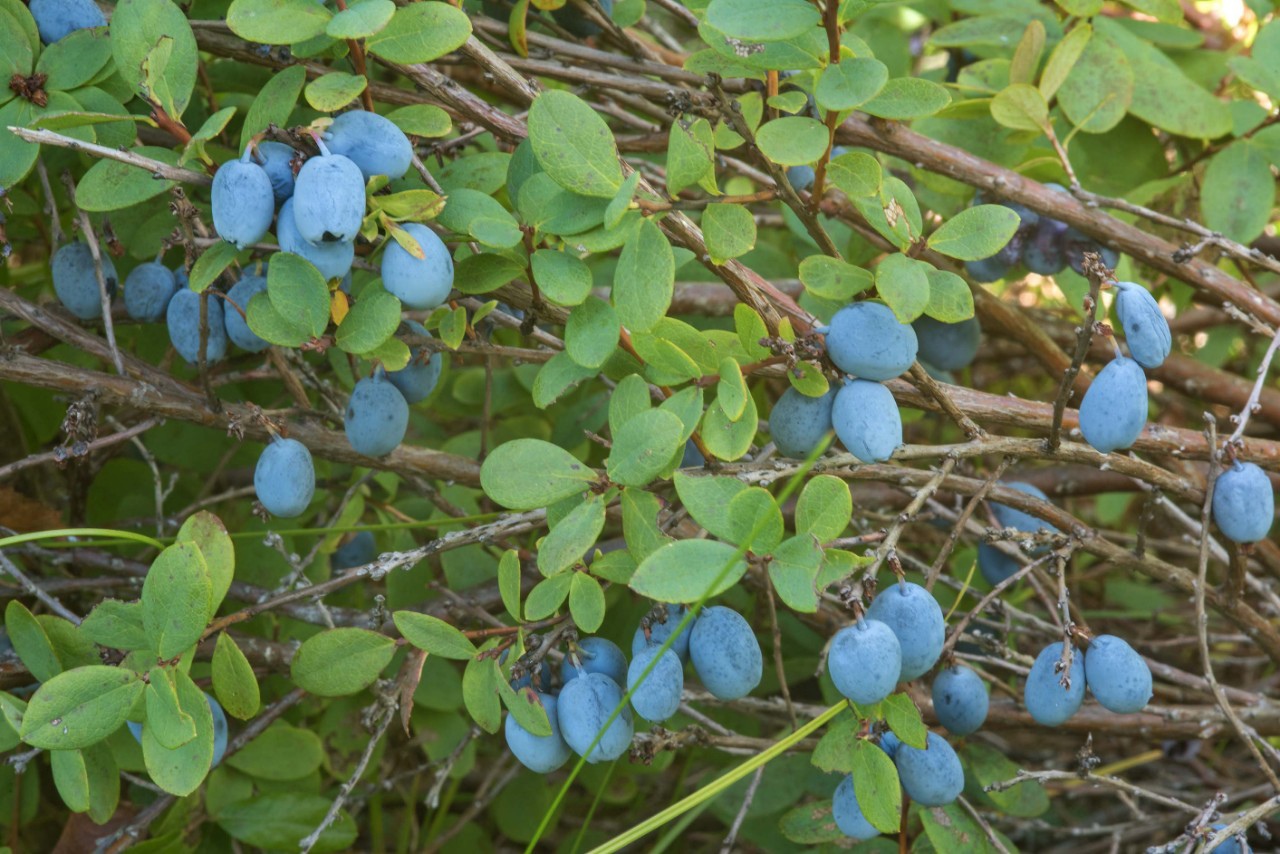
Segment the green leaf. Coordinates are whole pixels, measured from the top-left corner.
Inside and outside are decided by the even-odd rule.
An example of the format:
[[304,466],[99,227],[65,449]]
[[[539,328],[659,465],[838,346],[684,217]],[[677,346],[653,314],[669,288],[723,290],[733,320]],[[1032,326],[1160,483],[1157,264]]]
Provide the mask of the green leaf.
[[927,271],[931,265],[901,254],[892,254],[883,259],[877,267],[875,277],[877,291],[901,323],[909,323],[920,316],[928,302],[930,292]]
[[784,524],[780,508],[768,491],[760,487],[750,487],[739,492],[730,500],[727,510],[728,535],[726,539],[757,554],[768,554],[781,542],[784,532]]
[[542,574],[548,578],[583,561],[589,549],[594,545],[602,530],[605,522],[605,504],[600,496],[590,495],[554,525],[538,547],[537,564]]
[[[925,832],[926,841],[934,851],[946,851],[963,850],[977,854],[992,854],[1000,850],[989,842],[986,830],[956,803],[944,807],[922,808],[916,811]],[[1012,850],[1012,843],[997,830],[992,830],[1000,840],[1004,850]]]
[[206,248],[193,265],[189,274],[189,287],[197,293],[202,292],[220,276],[237,259],[238,251],[233,244],[221,241]]
[[819,542],[824,543],[838,538],[849,525],[852,514],[852,501],[848,484],[842,479],[829,475],[818,475],[807,482],[798,499],[795,514],[795,525],[797,533],[809,534]]
[[143,585],[141,597],[143,624],[151,648],[160,659],[168,660],[187,652],[201,637],[212,613],[212,585],[208,569],[199,548],[191,542],[177,542],[162,551],[152,563]]
[[46,634],[64,670],[101,663],[101,655],[92,642],[80,632],[77,626],[62,617],[50,614],[40,614],[36,619]]
[[771,0],[764,4],[757,0],[712,0],[706,8],[706,21],[727,35],[740,40],[762,42],[783,41],[802,35],[819,24],[822,18],[816,7],[804,0]]
[[861,722],[852,711],[844,711],[830,724],[819,740],[811,756],[811,763],[823,772],[847,774],[852,770],[852,757],[856,749],[855,745],[860,740]]
[[715,181],[714,136],[710,123],[704,118],[699,117],[688,123],[680,119],[672,123],[668,139],[666,184],[669,195],[674,199],[684,188],[699,185],[712,194],[718,193]]
[[[529,137],[535,155],[543,170],[559,185],[565,189],[584,196],[612,199],[622,185],[622,173],[613,136],[607,125],[594,108],[576,96],[561,90],[550,90],[542,93],[531,106],[528,117]],[[441,4],[417,4],[416,8]]]
[[1151,16],[1159,21],[1170,24],[1181,24],[1183,20],[1182,8],[1176,0],[1120,0],[1126,5],[1138,11]]
[[719,459],[731,462],[742,457],[750,447],[758,427],[758,413],[754,399],[748,396],[746,407],[741,417],[736,420],[731,419],[718,402],[713,402],[707,409],[702,425],[701,436],[708,449]]
[[542,295],[553,302],[566,306],[578,306],[590,295],[593,282],[590,268],[581,260],[568,252],[543,248],[535,251],[530,259],[533,275]]
[[469,235],[483,244],[507,250],[519,244],[523,235],[516,220],[497,200],[482,192],[465,188],[456,188],[450,192],[447,203],[437,217],[443,225],[460,234]]
[[532,393],[534,405],[541,409],[545,409],[565,394],[587,379],[596,376],[596,371],[579,365],[571,359],[567,353],[562,351],[557,353],[540,368],[533,384]]
[[[40,149],[39,145],[26,142],[6,129],[11,126],[25,126],[31,120],[31,112],[27,102],[18,97],[0,107],[0,188],[12,187],[26,177],[38,157]],[[6,24],[0,20],[0,25]]]
[[809,117],[782,117],[766,123],[757,130],[756,143],[762,153],[773,162],[786,166],[790,166],[813,163],[821,158],[827,149],[829,138],[828,128],[821,122]]
[[746,484],[736,478],[724,476],[691,475],[676,471],[673,481],[681,503],[697,523],[714,536],[729,539],[734,529],[728,513],[728,507],[733,498],[748,488]]
[[623,491],[621,499],[623,534],[627,549],[637,562],[642,561],[655,551],[672,540],[658,528],[657,519],[661,506],[658,498],[651,493],[642,490],[628,489]]
[[[49,75],[43,87],[50,90],[71,90],[91,82],[112,58],[112,42],[102,31],[94,29],[82,29],[74,31],[44,48],[35,67],[35,72]],[[29,62],[21,71],[25,74],[30,68]],[[21,40],[21,35],[13,31],[12,36]],[[17,67],[10,71],[19,71]]]
[[339,347],[346,352],[361,355],[373,351],[394,334],[401,320],[401,302],[382,287],[368,286],[361,291],[359,298],[337,328],[335,339]]
[[880,164],[874,157],[862,152],[848,152],[832,159],[828,164],[827,177],[829,183],[852,198],[870,197],[878,195],[882,186],[883,174]]
[[395,641],[379,633],[357,628],[339,628],[322,632],[305,640],[291,661],[291,677],[297,685],[312,694],[322,697],[333,697],[349,695],[364,690],[376,680],[395,654]]
[[676,415],[662,409],[651,409],[628,419],[613,435],[613,445],[606,463],[607,474],[612,482],[625,486],[643,487],[664,471],[683,442],[684,425]]
[[328,325],[330,316],[330,300],[328,287],[321,273],[309,262],[299,256],[281,252],[272,257],[267,276],[268,286],[266,293],[272,305],[281,318],[288,320],[297,330],[311,338],[316,338],[323,334]]
[[1085,133],[1103,133],[1115,127],[1123,119],[1132,102],[1135,84],[1134,70],[1124,52],[1117,44],[1103,35],[1081,44],[1081,53],[1057,91],[1058,102],[1069,119]]
[[191,678],[173,668],[153,667],[150,671],[148,684],[144,694],[146,702],[146,727],[159,745],[170,750],[176,749],[194,740],[197,736],[195,719],[180,707],[176,680]]
[[897,177],[885,176],[878,196],[851,199],[857,209],[874,229],[905,252],[918,236],[922,236],[922,221],[918,203],[909,187]]
[[206,144],[222,133],[236,111],[236,107],[226,107],[210,116],[192,136],[191,140],[186,145],[179,162],[185,164],[198,157],[205,155]]
[[167,42],[168,57],[155,72],[162,84],[163,92],[150,92],[151,96],[171,109],[174,118],[180,117],[186,108],[196,83],[198,58],[196,41],[185,15],[172,0],[120,0],[115,6],[110,21],[110,39],[118,73],[128,87],[147,98],[147,61],[159,45]]
[[[225,805],[217,815],[217,824],[232,837],[245,845],[272,851],[297,850],[302,839],[307,837],[325,822],[331,803],[331,798],[292,791],[258,793],[251,798]],[[348,850],[355,843],[358,833],[357,825],[346,810],[339,810],[336,819],[324,829],[312,851],[316,854]]]
[[498,565],[498,579],[500,595],[508,614],[517,622],[521,622],[521,565],[518,553],[514,550],[510,549],[504,551]]
[[[79,180],[76,192],[77,203],[82,209],[95,212],[112,211],[132,206],[166,192],[178,183],[169,179],[155,178],[149,171],[117,161],[103,159],[94,164]],[[176,166],[180,155],[170,149],[151,146],[141,146],[133,149],[133,153]]]
[[674,255],[666,237],[654,223],[645,218],[640,224],[633,238],[623,247],[614,272],[612,297],[619,319],[623,326],[634,332],[647,332],[653,329],[669,308],[674,289],[675,266]]
[[[276,345],[295,348],[310,340],[311,336],[301,330],[292,322],[274,308],[267,293],[258,293],[251,298],[246,313],[247,323],[251,330],[260,337]],[[284,253],[278,253],[283,257]]]
[[1028,84],[1020,83],[1011,85],[997,93],[990,106],[992,117],[1003,126],[1017,130],[1043,130],[1048,122],[1048,107],[1039,90]]
[[806,613],[816,613],[819,603],[818,598],[817,579],[823,563],[824,552],[813,536],[805,534],[788,539],[774,549],[769,566],[770,581],[782,602],[795,611]]
[[469,660],[477,654],[476,646],[457,628],[433,616],[411,611],[397,611],[392,614],[396,627],[407,640],[416,647],[434,655],[454,660]]
[[717,387],[717,398],[723,411],[731,418],[740,418],[746,406],[746,399],[749,393],[737,361],[731,357],[725,357],[721,362]]
[[1155,46],[1131,33],[1120,24],[1100,16],[1093,21],[1096,34],[1101,34],[1112,40],[1128,61],[1134,75],[1134,87],[1130,113],[1156,127],[1174,134],[1200,139],[1212,139],[1230,132],[1232,126],[1230,108],[1187,76],[1178,65]]
[[1018,766],[998,750],[971,740],[966,740],[957,751],[962,757],[967,777],[983,790],[982,799],[988,799],[1004,814],[1021,818],[1034,818],[1043,814],[1049,807],[1049,799],[1042,785],[1036,781],[1026,781],[1003,791],[985,791],[986,787],[994,783],[1011,779],[1017,776],[1019,770]]
[[1035,79],[1046,41],[1046,32],[1044,24],[1039,19],[1034,19],[1026,26],[1009,66],[1010,83],[1032,83]]
[[758,342],[769,335],[768,330],[763,320],[755,310],[741,302],[734,306],[734,324],[737,335],[748,359],[756,360],[769,356],[769,350]]
[[979,260],[992,256],[1005,246],[1017,230],[1020,222],[1019,214],[1003,205],[985,204],[966,209],[951,218],[930,235],[927,242],[929,247],[947,256],[961,260]]
[[213,688],[217,698],[227,713],[240,720],[249,720],[257,714],[261,704],[260,687],[251,665],[233,638],[225,632],[221,632],[217,639],[211,667]]
[[73,812],[87,812],[90,807],[90,787],[87,766],[80,750],[51,750],[50,755],[50,768],[56,788],[65,805]]
[[499,687],[502,682],[496,658],[478,657],[469,661],[465,669],[462,682],[462,690],[464,703],[468,712],[480,727],[491,734],[497,732],[501,723],[501,711],[502,705],[499,695]]
[[1201,206],[1205,226],[1241,243],[1248,244],[1261,235],[1268,223],[1275,198],[1275,187],[1266,153],[1249,139],[1243,139],[1231,144],[1211,158],[1204,175],[1201,197]]
[[[125,651],[141,650],[149,646],[143,625],[142,606],[140,602],[125,602],[113,599],[107,599],[100,602],[78,627],[83,636],[99,646]],[[11,639],[14,633],[11,627],[9,632]]]
[[793,369],[788,371],[787,376],[788,382],[801,393],[809,397],[819,397],[825,394],[830,389],[830,385],[820,366],[813,362],[798,362]]
[[334,14],[322,5],[310,0],[233,0],[227,11],[227,25],[235,34],[248,41],[266,44],[294,44],[305,41],[323,33]]
[[921,749],[925,748],[927,741],[927,732],[918,709],[908,694],[891,694],[881,704],[881,710],[888,725],[904,744]]
[[339,12],[326,24],[325,33],[331,38],[341,40],[367,38],[379,32],[388,24],[396,10],[395,4],[389,0],[364,0]]
[[252,136],[263,131],[271,124],[281,127],[287,127],[293,110],[303,89],[306,78],[306,67],[300,64],[277,70],[261,88],[249,108],[242,129],[240,148],[247,146]]
[[555,613],[561,606],[569,594],[570,590],[572,573],[563,572],[538,583],[530,592],[525,604],[525,619],[530,620],[544,619]]
[[600,369],[617,348],[621,327],[615,310],[609,303],[595,296],[590,296],[569,314],[565,327],[565,350],[574,361],[585,368]]
[[434,138],[448,135],[452,129],[452,121],[448,113],[436,106],[427,104],[412,104],[391,111],[385,116],[408,135],[429,138]]
[[455,287],[464,294],[475,295],[488,293],[506,285],[523,273],[523,269],[518,263],[499,255],[487,253],[469,256],[458,263],[455,270]]
[[895,765],[885,752],[867,740],[859,739],[854,745],[851,770],[856,798],[865,818],[875,827],[885,833],[892,833],[898,830],[901,819],[902,791]]
[[572,576],[569,599],[570,611],[576,625],[584,632],[593,633],[598,630],[604,621],[605,611],[605,599],[603,589],[597,580],[585,572],[574,572]]
[[210,578],[212,607],[215,611],[225,596],[233,580],[235,567],[234,546],[225,526],[218,517],[207,511],[200,510],[188,517],[184,522],[177,535],[177,541],[194,543],[199,549]]
[[744,206],[736,204],[711,204],[703,212],[700,223],[708,252],[714,264],[722,264],[729,259],[740,257],[754,248],[756,244],[757,232],[754,215]]
[[243,748],[227,757],[227,764],[236,770],[261,780],[276,781],[294,780],[310,776],[326,761],[325,748],[319,736],[308,729],[294,726],[283,721],[277,721],[253,739]]
[[1092,37],[1093,29],[1087,22],[1079,22],[1067,33],[1050,54],[1049,58],[1041,75],[1039,86],[1041,94],[1046,101],[1051,100],[1071,73]]
[[29,672],[40,682],[47,682],[63,671],[63,666],[46,632],[34,615],[19,601],[15,599],[9,602],[5,610],[5,628],[12,647]]
[[851,58],[828,66],[820,77],[814,93],[818,106],[825,110],[836,111],[850,110],[859,106],[877,95],[888,81],[888,70],[884,63],[872,58]]
[[832,812],[832,801],[828,799],[805,803],[788,810],[779,820],[779,829],[787,840],[800,845],[829,847],[828,843],[843,843],[848,839],[835,822]]
[[866,270],[839,259],[824,255],[810,255],[801,261],[799,267],[799,278],[809,292],[815,296],[836,301],[848,301],[852,296],[869,288],[873,282],[872,274]]
[[52,750],[60,750],[84,748],[104,739],[123,724],[130,710],[145,688],[137,673],[125,668],[101,666],[89,666],[67,671],[43,682],[32,697],[24,713],[20,733],[24,742],[32,746]]
[[929,301],[924,310],[927,315],[947,323],[955,323],[974,317],[974,305],[972,292],[964,279],[954,273],[933,269],[926,271],[929,281]]
[[[6,81],[14,74],[25,76],[31,73],[35,56],[40,50],[40,43],[33,19],[26,7],[19,3],[15,6],[0,6],[0,71]],[[35,38],[30,37],[32,33],[37,33]],[[52,44],[45,51],[52,49]]]
[[513,510],[525,510],[544,507],[587,490],[597,477],[594,471],[562,448],[541,440],[526,438],[512,441],[499,446],[486,457],[481,469],[481,485],[487,495],[498,504]]
[[[746,562],[740,557],[735,557],[735,546],[713,540],[697,539],[676,540],[660,548],[643,560],[632,577],[630,586],[637,593],[662,602],[691,603],[708,596],[716,596],[733,587],[746,571]],[[730,567],[719,583],[713,583],[726,567]]]
[[951,103],[950,93],[940,85],[921,78],[907,77],[897,77],[889,80],[876,97],[860,106],[861,111],[881,118],[902,120],[924,117],[936,113]]
[[414,3],[398,9],[388,25],[366,41],[367,50],[393,63],[410,64],[431,62],[461,47],[471,36],[470,20],[461,10],[447,3]]
[[311,81],[305,88],[305,97],[308,104],[318,111],[327,112],[334,112],[356,100],[367,87],[369,81],[362,75],[355,75],[339,71],[335,71],[323,75]]
[[500,698],[518,724],[530,734],[544,737],[552,735],[551,724],[546,711],[536,691],[532,687],[526,686],[517,691],[511,688],[505,680],[499,680],[498,687]]

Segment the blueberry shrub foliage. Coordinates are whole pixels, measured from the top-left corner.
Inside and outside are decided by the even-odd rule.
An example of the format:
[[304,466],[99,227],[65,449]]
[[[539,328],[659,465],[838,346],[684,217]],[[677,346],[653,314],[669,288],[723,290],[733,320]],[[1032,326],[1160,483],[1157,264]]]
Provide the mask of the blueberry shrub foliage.
[[0,0],[0,425],[0,599],[0,846],[31,851],[508,851],[513,850],[1274,851],[1280,785],[1280,554],[1272,522],[1280,451],[1280,389],[1272,377],[1280,324],[1274,171],[1280,163],[1280,28],[1273,3],[1154,0],[187,0]]

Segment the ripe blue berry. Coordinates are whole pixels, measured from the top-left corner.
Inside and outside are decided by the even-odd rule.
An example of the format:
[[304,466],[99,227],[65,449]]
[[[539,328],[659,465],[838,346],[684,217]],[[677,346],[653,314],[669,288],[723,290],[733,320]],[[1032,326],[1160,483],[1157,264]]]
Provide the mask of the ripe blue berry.
[[250,329],[246,319],[250,300],[256,295],[267,290],[267,280],[261,276],[249,274],[242,277],[227,293],[227,301],[233,305],[224,306],[224,321],[227,335],[236,346],[249,352],[260,352],[268,347],[269,343]]
[[1124,331],[1126,341],[1132,358],[1144,368],[1151,369],[1159,367],[1169,355],[1171,348],[1171,331],[1157,301],[1143,286],[1130,282],[1117,282],[1116,286],[1119,290],[1114,303],[1115,312]]
[[896,402],[887,388],[879,383],[866,380],[852,380],[844,384],[837,393],[832,410],[832,420],[835,431],[842,444],[860,461],[868,463],[886,461],[903,441],[901,416]]
[[758,640],[746,619],[732,609],[721,606],[710,606],[701,611],[690,635],[690,657],[701,682],[712,695],[722,700],[735,700],[745,696],[759,684],[763,673],[763,657]]
[[[632,692],[631,703],[636,712],[644,719],[655,722],[665,721],[678,710],[683,688],[683,668],[679,659],[671,649],[666,650],[657,658],[661,646],[650,646],[640,651],[632,660],[627,671],[627,688]],[[641,676],[656,656],[657,662],[641,683]]]
[[91,0],[30,0],[30,12],[36,23],[41,42],[48,45],[58,41],[76,30],[105,26],[107,22],[99,7]]
[[530,733],[519,724],[513,715],[508,714],[504,727],[506,742],[513,755],[527,768],[537,773],[549,773],[561,767],[572,755],[570,748],[561,734],[557,708],[558,700],[553,694],[539,692],[537,696],[547,714],[552,733],[547,736],[537,736]]
[[[443,356],[440,352],[426,353],[424,347],[411,348],[410,361],[406,367],[400,370],[387,372],[387,379],[399,390],[410,405],[415,404],[427,398],[437,386],[443,364]],[[411,320],[405,322],[412,332],[423,337],[431,337],[429,332],[420,324]]]
[[263,141],[258,144],[254,157],[255,162],[262,166],[271,181],[274,198],[277,204],[291,198],[294,192],[295,176],[293,170],[293,162],[299,153],[290,146],[283,143],[272,141]]
[[959,736],[968,735],[978,730],[985,721],[989,707],[989,696],[984,682],[973,669],[965,666],[954,666],[942,670],[935,679],[932,688],[932,698],[935,712],[941,724],[950,732]]
[[1082,656],[1078,652],[1073,655],[1069,674],[1069,688],[1061,685],[1061,676],[1056,668],[1062,654],[1063,644],[1058,642],[1045,647],[1038,655],[1026,680],[1024,691],[1024,703],[1029,714],[1040,724],[1051,727],[1059,726],[1072,716],[1079,708],[1083,701],[1086,684],[1085,669]]
[[215,230],[223,239],[241,249],[260,240],[268,231],[275,213],[275,198],[271,179],[263,168],[250,160],[250,152],[247,148],[241,159],[223,163],[214,177],[211,193],[211,207]]
[[909,681],[922,675],[931,668],[940,656],[945,639],[945,622],[941,609],[933,595],[922,587],[911,582],[899,581],[881,590],[873,601],[866,615],[868,619],[881,621],[890,628],[899,641],[902,659],[899,681]]
[[841,832],[852,838],[860,840],[869,840],[882,834],[865,817],[858,803],[851,774],[846,776],[837,787],[833,797],[832,816]]
[[[166,322],[171,342],[179,354],[190,364],[197,364],[199,356],[200,328],[200,294],[186,288],[174,294],[166,309]],[[208,329],[205,352],[206,360],[211,363],[222,359],[226,354],[228,341],[225,329],[224,309],[221,300],[211,293],[207,297],[207,321]]]
[[1087,686],[1102,706],[1113,712],[1126,714],[1140,712],[1152,697],[1152,675],[1146,662],[1126,641],[1111,635],[1099,635],[1092,640],[1084,654],[1084,669]]
[[409,415],[408,403],[400,392],[386,377],[380,367],[372,377],[361,379],[354,388],[345,411],[344,430],[353,449],[366,456],[379,457],[389,454],[402,442],[407,430]]
[[314,493],[315,483],[314,465],[309,450],[297,440],[275,436],[263,451],[255,467],[254,484],[257,498],[268,511],[277,517],[290,518],[301,515],[306,509]]
[[784,456],[801,459],[806,458],[832,428],[832,409],[838,388],[833,387],[820,397],[808,397],[793,387],[789,387],[780,397],[770,413],[769,422],[770,433],[779,452]]
[[407,172],[411,164],[413,149],[409,139],[392,121],[378,114],[361,110],[352,110],[336,117],[324,137],[331,152],[349,158],[360,170],[365,181],[376,175],[384,175],[397,180]]
[[924,806],[945,806],[954,802],[964,789],[964,772],[959,759],[952,747],[945,739],[933,732],[928,732],[925,749],[918,749],[902,743],[896,751],[895,759],[903,789],[916,802]]
[[377,556],[376,542],[373,533],[369,531],[359,531],[351,539],[333,551],[330,556],[330,566],[335,571],[340,571],[366,565],[372,562]]
[[[621,703],[623,696],[622,689],[612,679],[600,673],[586,673],[565,684],[558,698],[557,715],[561,733],[571,749],[592,764],[616,759],[628,751],[634,731],[633,718],[630,707]],[[621,712],[606,729],[604,724],[621,704]],[[592,743],[603,731],[599,744],[588,752]]]
[[1146,377],[1138,363],[1131,359],[1117,356],[1096,377],[1084,396],[1079,409],[1079,425],[1086,441],[1102,454],[1128,448],[1135,442],[1146,424],[1148,401]]
[[447,247],[429,227],[415,223],[407,223],[402,227],[424,252],[424,259],[416,259],[394,239],[388,240],[381,264],[381,272],[385,289],[399,298],[407,308],[422,310],[434,309],[445,301],[453,287],[454,273],[453,262]]
[[1213,520],[1225,537],[1237,543],[1251,543],[1261,541],[1267,537],[1275,516],[1274,492],[1267,474],[1256,464],[1236,461],[1231,468],[1220,474],[1215,483],[1212,504]]
[[[632,640],[631,652],[633,657],[649,646],[659,646],[673,633],[687,612],[687,608],[682,605],[666,604],[666,622],[651,621],[649,628],[649,637],[646,639],[643,625],[637,627]],[[669,649],[675,653],[683,664],[689,660],[689,641],[690,631],[686,629],[678,634]]]
[[296,176],[292,200],[294,204],[294,222],[300,235],[307,241],[316,245],[331,243],[350,243],[358,234],[365,212],[365,182],[359,168],[349,159],[341,155],[329,154],[326,146],[320,142],[321,155],[308,159]]
[[619,685],[627,684],[628,665],[625,656],[620,648],[611,641],[602,637],[594,636],[581,639],[577,645],[576,656],[579,664],[573,664],[574,655],[566,655],[561,664],[561,681],[566,684],[584,673],[598,673],[606,676]]
[[[88,244],[77,241],[63,246],[54,254],[51,264],[51,274],[55,292],[60,302],[76,317],[83,320],[95,319],[102,316],[100,293],[92,254]],[[118,277],[110,258],[104,251],[101,255],[102,269],[109,298],[115,295]]]
[[835,314],[825,335],[827,351],[832,361],[843,371],[865,380],[886,380],[894,378],[908,370],[916,358],[918,345],[916,334],[910,325],[901,323],[886,305],[873,302],[859,302],[845,307]]
[[981,338],[981,327],[976,317],[954,323],[946,323],[923,315],[912,323],[918,342],[918,356],[920,360],[942,371],[960,370],[971,364],[977,352]]
[[126,278],[124,288],[124,301],[126,309],[130,316],[138,320],[149,322],[157,322],[164,316],[169,301],[177,290],[177,284],[174,274],[165,266],[157,262],[145,262],[134,268]]
[[893,692],[899,680],[902,664],[902,652],[899,640],[890,627],[879,620],[865,618],[840,630],[833,639],[828,657],[827,668],[837,689],[844,696],[859,705],[870,705],[879,702]]

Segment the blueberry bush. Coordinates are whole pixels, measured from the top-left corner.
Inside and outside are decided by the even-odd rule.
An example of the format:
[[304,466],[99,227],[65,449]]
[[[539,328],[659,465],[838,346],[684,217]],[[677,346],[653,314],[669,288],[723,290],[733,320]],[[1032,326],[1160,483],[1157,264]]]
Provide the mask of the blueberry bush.
[[1134,0],[0,0],[0,600],[0,848],[17,851],[561,851],[1175,852],[1276,850],[1280,819],[1280,560],[1274,498],[1280,471],[1280,270],[1275,171],[1280,165],[1280,29],[1274,2]]

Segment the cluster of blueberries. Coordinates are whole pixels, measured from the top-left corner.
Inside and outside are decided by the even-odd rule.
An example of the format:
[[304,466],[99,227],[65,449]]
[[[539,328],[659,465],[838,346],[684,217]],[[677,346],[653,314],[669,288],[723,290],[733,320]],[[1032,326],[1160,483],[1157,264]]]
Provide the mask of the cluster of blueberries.
[[[1006,277],[1020,263],[1028,271],[1046,276],[1060,273],[1069,266],[1080,275],[1084,275],[1083,260],[1086,252],[1097,252],[1108,268],[1114,269],[1119,259],[1119,254],[1064,223],[1039,214],[1020,204],[1009,202],[998,202],[1018,213],[1020,220],[1019,228],[1005,246],[994,255],[981,260],[966,262],[966,271],[975,281],[983,283],[993,282]],[[1046,187],[1066,193],[1067,189],[1057,183],[1047,183]],[[981,192],[974,194],[973,205],[985,204]]]
[[[532,687],[547,713],[552,728],[549,736],[534,736],[509,714],[505,724],[505,737],[510,750],[523,765],[537,773],[548,773],[559,768],[575,753],[590,763],[613,761],[628,751],[634,731],[633,712],[654,723],[668,720],[678,709],[684,684],[684,665],[690,661],[703,686],[714,696],[725,701],[743,698],[760,683],[763,672],[763,654],[752,628],[742,615],[724,606],[705,606],[687,630],[674,634],[687,613],[685,606],[667,605],[655,609],[655,616],[643,618],[633,637],[630,664],[620,648],[603,637],[587,637],[576,644],[561,664],[559,693],[552,688],[552,671],[545,659],[534,673],[520,674],[511,683],[514,688]],[[605,729],[605,723],[624,698],[623,685],[632,692],[631,703]],[[663,651],[662,645],[675,634],[670,646]]]
[[[833,636],[826,667],[839,693],[863,707],[880,702],[894,691],[899,682],[911,681],[927,673],[937,663],[945,644],[945,620],[937,601],[925,588],[910,582],[900,581],[878,594],[862,617]],[[904,791],[916,802],[928,806],[943,806],[954,802],[964,788],[964,773],[958,756],[944,737],[928,732],[924,749],[904,744],[890,731],[880,736],[879,746],[893,759]],[[978,730],[986,719],[989,701],[985,685],[976,672],[966,666],[946,667],[934,680],[932,691],[937,718],[951,733],[963,736]],[[833,798],[833,817],[843,833],[856,839],[869,839],[881,834],[865,817],[858,804],[851,774],[839,783]]]

